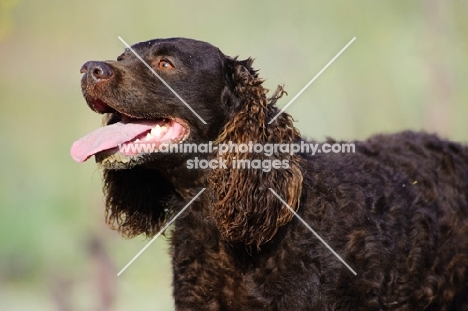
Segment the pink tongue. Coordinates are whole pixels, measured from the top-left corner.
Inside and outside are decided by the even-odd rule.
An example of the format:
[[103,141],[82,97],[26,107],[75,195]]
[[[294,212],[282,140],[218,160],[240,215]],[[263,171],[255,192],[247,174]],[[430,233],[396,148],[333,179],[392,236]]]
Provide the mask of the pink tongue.
[[93,155],[101,151],[111,149],[116,147],[120,144],[130,141],[139,135],[153,128],[157,124],[154,122],[144,121],[138,122],[132,121],[132,123],[124,123],[120,122],[100,128],[74,142],[71,148],[71,157],[77,162],[83,162]]

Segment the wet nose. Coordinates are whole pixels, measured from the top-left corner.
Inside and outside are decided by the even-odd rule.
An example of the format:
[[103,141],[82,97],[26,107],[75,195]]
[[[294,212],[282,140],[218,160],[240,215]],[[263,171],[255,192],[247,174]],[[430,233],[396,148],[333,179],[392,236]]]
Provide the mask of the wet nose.
[[98,82],[102,80],[105,80],[111,77],[113,73],[111,68],[106,63],[98,61],[88,61],[90,62],[86,62],[81,68],[79,72],[84,73],[88,76],[88,80],[89,82],[91,78],[94,82]]

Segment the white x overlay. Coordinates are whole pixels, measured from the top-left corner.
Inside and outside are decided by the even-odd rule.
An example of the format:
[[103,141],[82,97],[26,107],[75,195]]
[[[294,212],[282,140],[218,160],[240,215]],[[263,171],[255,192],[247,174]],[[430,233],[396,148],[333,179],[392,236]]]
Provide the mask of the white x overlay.
[[[116,276],[120,276],[143,252],[167,229],[202,193],[207,188],[202,188],[184,207],[136,254],[133,258]],[[330,65],[353,43],[356,38],[355,36],[351,41],[336,54],[298,93],[291,99],[289,103],[284,106],[277,115],[270,120],[268,124],[270,124],[294,102]],[[187,108],[205,124],[207,124],[183,99],[171,88],[169,84],[160,77],[151,66],[146,63],[119,35],[118,39],[161,81]],[[338,258],[355,276],[357,273],[333,250],[310,226],[286,203],[273,189],[269,188],[269,189],[292,213]]]

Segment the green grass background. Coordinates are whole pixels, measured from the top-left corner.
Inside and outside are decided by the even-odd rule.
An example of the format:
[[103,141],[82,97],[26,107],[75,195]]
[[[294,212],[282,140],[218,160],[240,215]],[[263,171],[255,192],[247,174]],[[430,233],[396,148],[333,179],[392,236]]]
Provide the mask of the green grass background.
[[302,133],[309,138],[322,139],[327,136],[343,139],[363,139],[371,134],[405,129],[426,130],[459,141],[468,140],[468,79],[468,1],[421,0],[417,1],[245,1],[148,1],[116,1],[0,0],[0,310],[101,310],[173,310],[171,294],[171,270],[166,239],[160,238],[119,278],[115,274],[148,242],[142,238],[124,240],[104,225],[101,175],[93,161],[83,164],[74,163],[69,156],[69,147],[73,141],[100,125],[100,117],[89,110],[81,96],[79,68],[88,60],[114,59],[125,49],[116,36],[121,36],[130,44],[154,38],[179,36],[200,39],[218,46],[225,54],[256,58],[255,64],[271,90],[283,82],[289,94],[278,103],[283,106],[355,35],[357,40],[286,110],[294,116]]

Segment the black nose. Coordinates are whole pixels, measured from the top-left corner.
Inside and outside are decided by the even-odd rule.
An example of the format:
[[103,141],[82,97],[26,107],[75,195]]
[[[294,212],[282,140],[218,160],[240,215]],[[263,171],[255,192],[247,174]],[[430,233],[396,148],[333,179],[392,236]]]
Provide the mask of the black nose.
[[88,81],[91,79],[95,82],[108,79],[113,75],[112,70],[106,63],[97,61],[91,61],[87,62],[81,67],[80,72],[82,73],[86,73]]

